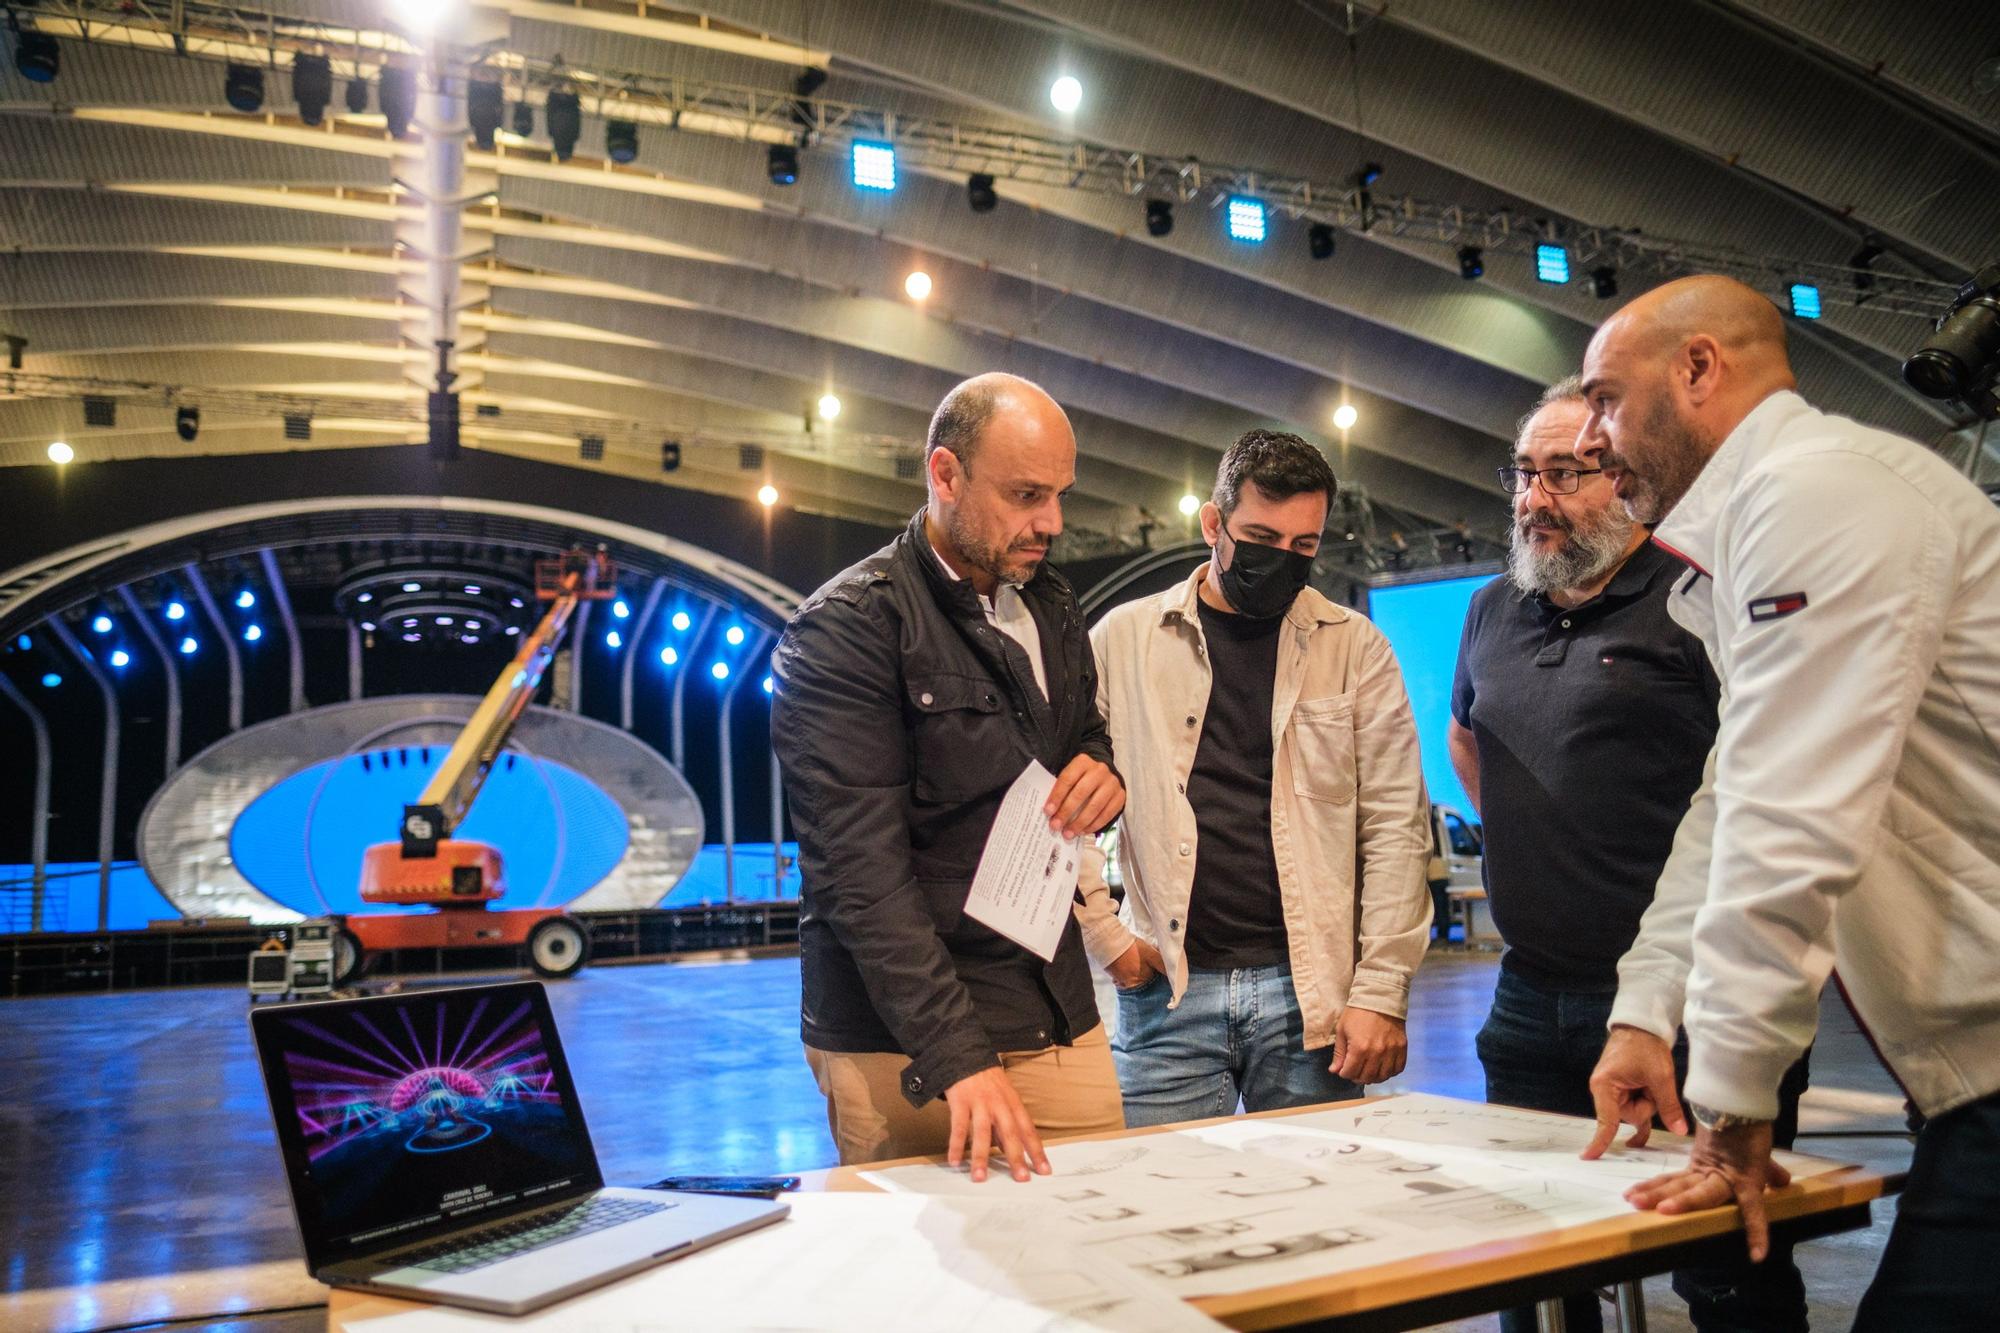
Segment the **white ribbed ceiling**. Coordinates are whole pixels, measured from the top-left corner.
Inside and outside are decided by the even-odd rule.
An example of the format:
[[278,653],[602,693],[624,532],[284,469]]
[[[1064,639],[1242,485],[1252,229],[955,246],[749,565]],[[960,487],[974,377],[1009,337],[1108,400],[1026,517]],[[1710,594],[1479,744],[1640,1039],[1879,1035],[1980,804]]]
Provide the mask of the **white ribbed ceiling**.
[[[1545,383],[1573,369],[1603,304],[1580,271],[1567,288],[1539,284],[1520,254],[1491,255],[1481,282],[1461,280],[1451,245],[1343,232],[1331,260],[1309,258],[1301,225],[1277,213],[1265,246],[1230,242],[1204,202],[1182,202],[1170,237],[1148,237],[1136,198],[1001,180],[998,209],[972,214],[960,176],[907,171],[893,196],[856,192],[840,155],[806,151],[798,186],[771,185],[762,143],[642,123],[638,161],[615,175],[602,169],[603,126],[589,101],[576,159],[553,170],[535,140],[498,164],[496,192],[467,221],[490,264],[468,276],[471,381],[489,411],[535,414],[536,431],[468,433],[469,444],[576,462],[549,420],[611,418],[782,440],[829,388],[844,402],[835,432],[782,462],[787,503],[878,522],[916,505],[919,487],[879,443],[919,438],[934,400],[960,376],[999,367],[1037,377],[1073,411],[1084,456],[1072,521],[1101,543],[1135,541],[1140,508],[1168,517],[1237,432],[1278,422],[1327,445],[1344,477],[1400,510],[1496,533],[1503,510],[1491,477],[1515,418]],[[507,56],[786,93],[805,60],[829,70],[824,96],[873,107],[1333,182],[1377,160],[1383,191],[1804,261],[1840,263],[1876,236],[1884,270],[1953,283],[2000,253],[2000,93],[1976,89],[1981,59],[2000,54],[2000,7],[1984,0],[1865,4],[1810,0],[1688,0],[1579,5],[1570,0],[1402,0],[1383,13],[1326,0],[1225,4],[1194,0],[723,0],[697,7],[497,0],[471,7],[471,29]],[[61,36],[62,75],[42,85],[0,66],[0,326],[29,339],[24,370],[324,399],[315,449],[422,434],[343,417],[338,403],[407,397],[415,365],[397,301],[417,289],[416,261],[396,251],[397,180],[417,170],[361,122],[300,127],[282,71],[269,77],[264,115],[226,110],[218,62],[76,37],[49,0],[40,20]],[[1802,387],[1824,406],[1928,440],[1952,429],[1954,416],[1903,387],[1896,364],[1925,334],[1923,320],[1827,294],[1826,319],[1794,328]],[[170,410],[132,400],[112,431],[85,428],[80,404],[60,395],[0,402],[0,467],[37,465],[59,431],[83,459],[284,447],[277,421],[222,414],[193,446],[174,437]],[[388,28],[379,0],[279,0],[275,12],[369,32]],[[662,480],[735,495],[760,482],[729,459]],[[1058,116],[1046,91],[1065,72],[1085,87],[1076,116]],[[935,282],[924,306],[903,296],[902,277],[921,266]],[[1341,401],[1361,411],[1346,441],[1329,424]],[[1658,279],[1630,272],[1622,296]]]

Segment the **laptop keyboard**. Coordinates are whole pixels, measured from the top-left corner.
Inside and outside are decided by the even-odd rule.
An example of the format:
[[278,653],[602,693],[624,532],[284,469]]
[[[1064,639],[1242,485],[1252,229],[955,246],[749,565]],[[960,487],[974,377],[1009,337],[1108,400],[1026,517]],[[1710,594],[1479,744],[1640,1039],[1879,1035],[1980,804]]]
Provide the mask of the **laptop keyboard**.
[[463,1273],[662,1211],[673,1204],[620,1198],[595,1198],[556,1213],[531,1216],[485,1228],[396,1256],[401,1265],[443,1273]]

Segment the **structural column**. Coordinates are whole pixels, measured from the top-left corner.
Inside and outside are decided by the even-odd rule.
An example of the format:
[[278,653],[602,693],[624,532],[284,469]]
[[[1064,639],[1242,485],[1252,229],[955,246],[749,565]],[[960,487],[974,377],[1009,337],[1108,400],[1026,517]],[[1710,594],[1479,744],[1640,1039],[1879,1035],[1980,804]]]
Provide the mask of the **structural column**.
[[182,738],[182,699],[176,655],[145,614],[128,586],[121,586],[117,591],[132,617],[161,660],[165,675],[166,701],[165,773],[169,778],[178,769]]
[[[735,797],[733,783],[733,750],[731,730],[735,700],[744,682],[752,673],[749,669],[735,671],[726,688],[721,702],[718,724],[720,767],[720,805],[723,833],[726,900],[733,903],[736,897],[735,880]],[[757,641],[745,660],[752,661],[770,637],[768,633],[760,632]]]
[[47,879],[47,837],[49,817],[52,753],[48,730],[42,715],[4,673],[0,671],[0,692],[15,703],[27,716],[33,733],[36,759],[31,831],[31,863],[30,930],[39,932],[45,927],[43,919]]
[[116,695],[109,678],[57,615],[46,623],[97,686],[103,702],[104,718],[104,735],[97,848],[99,864],[97,929],[101,932],[108,929],[111,868],[115,822],[120,730]]

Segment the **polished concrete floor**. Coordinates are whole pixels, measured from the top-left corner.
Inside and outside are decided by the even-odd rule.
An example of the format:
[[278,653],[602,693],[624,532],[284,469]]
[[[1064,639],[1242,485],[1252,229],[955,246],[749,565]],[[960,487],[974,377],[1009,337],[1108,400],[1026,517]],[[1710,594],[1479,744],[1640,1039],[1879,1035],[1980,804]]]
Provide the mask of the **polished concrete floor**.
[[[0,1061],[10,1094],[0,1103],[0,1221],[7,1295],[0,1299],[0,1326],[10,1330],[170,1327],[296,1333],[323,1327],[325,1290],[305,1277],[239,990],[186,989],[9,1001],[0,1006]],[[832,1164],[822,1101],[798,1052],[796,958],[592,968],[549,989],[607,1178],[631,1184],[675,1172],[788,1172]],[[1807,1151],[1899,1169],[1908,1159],[1899,1096],[1836,999],[1826,1005],[1804,1120]],[[1386,1089],[1408,1088],[1478,1099],[1484,1088],[1471,1041],[1489,1003],[1495,956],[1437,950],[1419,977],[1414,998],[1410,1070]],[[1890,1203],[1870,1230],[1801,1247],[1817,1329],[1845,1329],[1885,1239]],[[1653,1330],[1686,1329],[1685,1313],[1660,1279],[1648,1288]],[[1494,1327],[1486,1318],[1452,1325],[1461,1331]]]

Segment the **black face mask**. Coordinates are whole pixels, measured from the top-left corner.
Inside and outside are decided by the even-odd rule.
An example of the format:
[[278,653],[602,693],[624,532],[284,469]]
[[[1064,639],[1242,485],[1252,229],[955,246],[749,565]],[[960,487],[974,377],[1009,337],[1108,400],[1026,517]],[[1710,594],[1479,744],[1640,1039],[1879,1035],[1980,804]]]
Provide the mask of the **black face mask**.
[[1229,565],[1219,571],[1219,588],[1235,611],[1253,619],[1271,619],[1285,614],[1301,590],[1306,587],[1315,558],[1278,547],[1241,541],[1230,536],[1231,549]]

